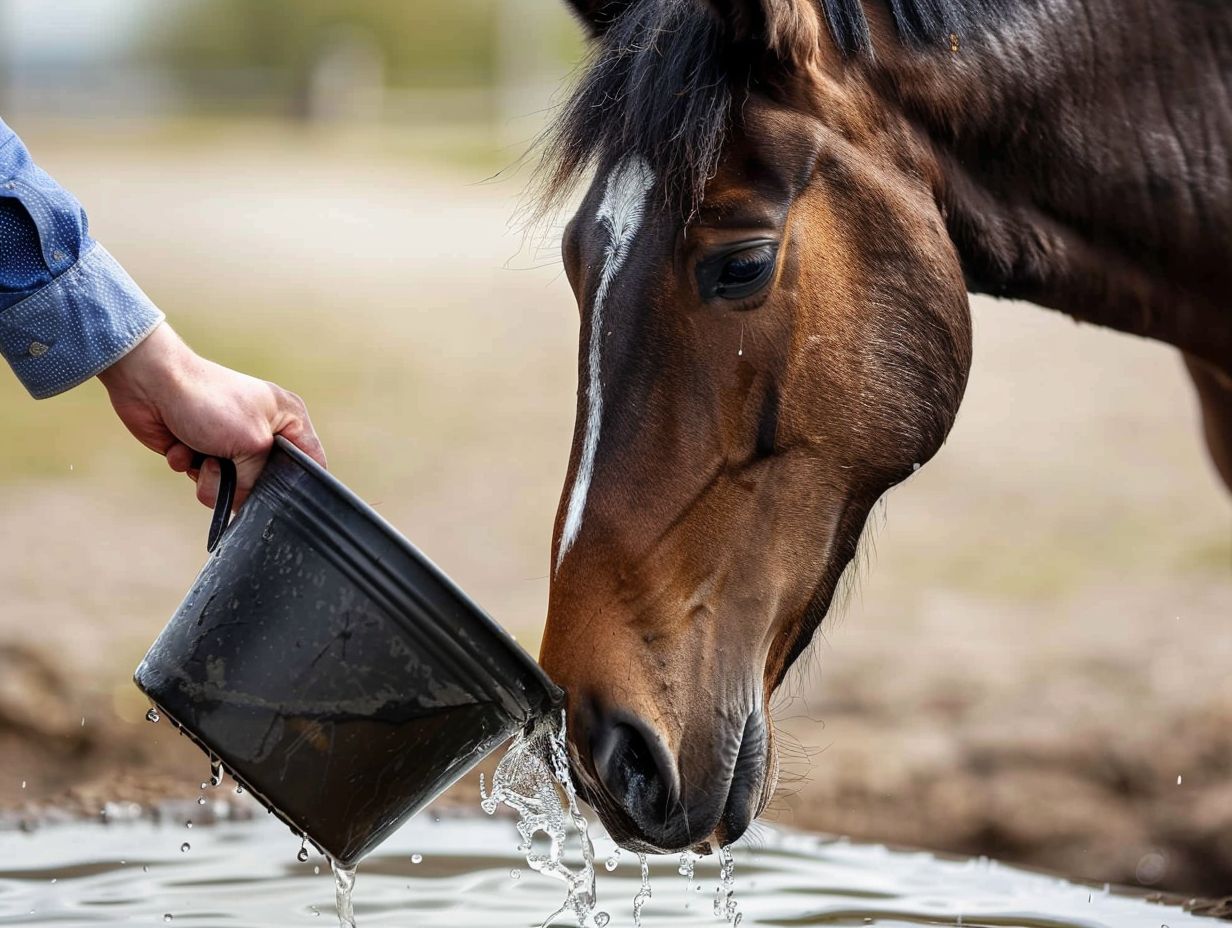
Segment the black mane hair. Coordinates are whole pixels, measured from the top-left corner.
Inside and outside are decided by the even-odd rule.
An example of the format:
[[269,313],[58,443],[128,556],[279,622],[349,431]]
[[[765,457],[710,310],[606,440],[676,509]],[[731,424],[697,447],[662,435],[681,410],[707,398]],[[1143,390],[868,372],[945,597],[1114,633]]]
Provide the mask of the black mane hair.
[[[593,41],[591,56],[576,88],[546,132],[543,143],[544,210],[560,202],[591,167],[609,165],[627,154],[640,154],[651,167],[664,200],[695,207],[718,162],[729,123],[733,100],[749,86],[755,53],[731,34],[707,0],[630,0]],[[1011,7],[1015,0],[887,0],[899,39],[910,46],[944,42],[948,49],[951,34],[962,36]],[[798,0],[818,3],[836,47],[851,58],[871,57],[872,41],[863,0]]]

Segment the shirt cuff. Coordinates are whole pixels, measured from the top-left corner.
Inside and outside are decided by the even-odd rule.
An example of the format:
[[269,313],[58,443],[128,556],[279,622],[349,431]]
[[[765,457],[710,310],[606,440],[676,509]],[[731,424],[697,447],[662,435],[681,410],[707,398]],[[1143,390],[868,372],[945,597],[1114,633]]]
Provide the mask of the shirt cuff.
[[37,292],[0,313],[0,352],[32,396],[38,399],[54,396],[92,378],[128,353],[166,318],[104,247],[96,243],[75,265]]

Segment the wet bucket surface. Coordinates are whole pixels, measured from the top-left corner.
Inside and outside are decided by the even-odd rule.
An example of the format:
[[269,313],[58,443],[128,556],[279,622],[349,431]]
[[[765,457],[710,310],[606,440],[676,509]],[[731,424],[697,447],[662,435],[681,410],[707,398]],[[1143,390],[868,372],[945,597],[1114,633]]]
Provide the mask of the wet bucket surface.
[[530,657],[435,566],[348,489],[281,438],[250,497],[226,531],[182,603],[139,667],[134,678],[153,704],[277,814],[343,865],[353,864],[499,744],[557,704],[561,695]]
[[[170,914],[172,926],[258,928],[334,924],[334,883],[327,864],[316,854],[306,863],[296,861],[297,841],[269,816],[186,831],[183,824],[52,825],[32,833],[0,832],[0,925],[76,926],[164,926]],[[1035,928],[1215,928],[1224,923],[1146,901],[982,861],[951,861],[801,834],[768,831],[756,847],[737,845],[735,890],[744,916],[742,926],[876,925],[887,926],[938,924]],[[536,925],[560,904],[561,885],[528,871],[513,849],[517,840],[511,821],[459,817],[435,822],[425,816],[400,831],[361,865],[354,899],[360,927],[507,928]],[[654,895],[644,912],[644,926],[725,926],[711,913],[718,868],[712,857],[697,864],[698,892],[688,889],[673,857],[650,858]],[[615,872],[599,873],[600,908],[611,913],[611,928],[631,926],[631,903],[640,882],[636,858],[626,852]],[[596,848],[602,860],[613,844],[599,837]],[[510,875],[521,864],[520,879]]]

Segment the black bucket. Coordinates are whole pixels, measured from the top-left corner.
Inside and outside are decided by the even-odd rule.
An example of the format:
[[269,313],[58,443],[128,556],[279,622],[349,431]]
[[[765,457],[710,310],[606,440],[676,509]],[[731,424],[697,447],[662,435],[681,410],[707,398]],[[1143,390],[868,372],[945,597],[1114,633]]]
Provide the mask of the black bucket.
[[525,651],[424,556],[357,497],[293,445],[280,437],[251,495],[229,526],[224,525],[229,502],[221,500],[211,539],[211,555],[188,595],[135,672],[135,682],[161,711],[277,815],[343,867],[352,865],[512,734],[561,704],[562,695]]

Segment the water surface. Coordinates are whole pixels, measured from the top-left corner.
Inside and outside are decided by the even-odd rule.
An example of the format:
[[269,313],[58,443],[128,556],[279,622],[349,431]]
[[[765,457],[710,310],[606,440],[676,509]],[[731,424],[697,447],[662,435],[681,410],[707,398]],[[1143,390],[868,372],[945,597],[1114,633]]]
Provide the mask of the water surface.
[[[68,824],[46,826],[34,832],[0,831],[0,926],[165,926],[169,914],[173,928],[277,928],[336,924],[333,880],[328,863],[314,853],[304,864],[296,859],[301,843],[283,826],[262,814],[257,820],[184,828],[184,823]],[[923,924],[1065,928],[1214,928],[1222,923],[1130,897],[982,861],[955,861],[789,832],[768,831],[754,845],[735,846],[735,894],[744,928],[845,925],[916,926]],[[538,924],[561,905],[563,885],[528,870],[515,850],[518,839],[512,820],[465,817],[434,819],[428,814],[413,820],[360,866],[354,900],[359,928],[516,928]],[[649,858],[653,896],[642,911],[644,926],[720,928],[728,923],[712,914],[719,869],[713,856],[696,863],[696,892],[678,872],[678,858]],[[598,909],[611,914],[610,928],[628,928],[641,879],[636,855],[625,853],[613,872],[598,868]],[[603,837],[596,840],[597,858],[605,860],[614,846]]]

